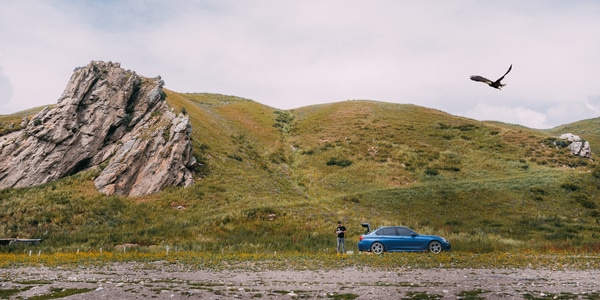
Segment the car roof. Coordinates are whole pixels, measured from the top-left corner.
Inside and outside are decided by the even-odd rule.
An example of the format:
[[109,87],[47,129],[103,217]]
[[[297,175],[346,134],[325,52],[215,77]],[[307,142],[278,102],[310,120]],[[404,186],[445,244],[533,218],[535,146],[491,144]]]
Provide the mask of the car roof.
[[402,228],[416,233],[415,231],[408,227],[404,226],[382,226],[370,232],[372,233],[376,232],[382,229],[389,228]]
[[412,230],[412,229],[409,228],[405,226],[382,226],[376,229],[378,230],[384,228],[404,228]]

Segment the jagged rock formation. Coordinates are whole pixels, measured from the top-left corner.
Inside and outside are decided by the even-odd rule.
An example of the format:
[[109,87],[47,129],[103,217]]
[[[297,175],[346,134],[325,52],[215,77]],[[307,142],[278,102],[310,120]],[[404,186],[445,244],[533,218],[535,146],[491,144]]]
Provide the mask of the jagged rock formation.
[[118,63],[93,61],[85,67],[77,68],[54,108],[45,108],[30,120],[22,129],[0,137],[0,188],[33,186],[71,175],[88,168],[102,165],[100,173],[93,183],[102,192],[109,195],[116,194],[135,196],[154,193],[167,186],[190,186],[194,181],[189,167],[195,163],[192,153],[190,134],[191,126],[188,117],[182,114],[175,115],[164,100],[163,81],[159,78],[144,78],[131,71],[122,69]]
[[567,134],[563,134],[558,138],[571,142],[568,146],[572,153],[572,154],[589,158],[591,159],[592,155],[590,145],[590,143],[581,139],[578,135],[576,135],[569,133],[565,133]]

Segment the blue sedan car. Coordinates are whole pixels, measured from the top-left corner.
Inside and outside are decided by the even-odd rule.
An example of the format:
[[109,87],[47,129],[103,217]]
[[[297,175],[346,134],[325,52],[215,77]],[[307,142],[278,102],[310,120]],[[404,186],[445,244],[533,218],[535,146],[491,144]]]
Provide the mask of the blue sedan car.
[[[449,251],[451,248],[450,242],[443,237],[427,235],[421,235],[406,227],[400,226],[391,226],[387,227],[381,227],[374,231],[366,233],[360,236],[360,240],[358,244],[359,251],[368,251],[376,254],[380,254],[384,252],[410,252],[427,251],[438,254],[442,251]],[[363,224],[363,226],[368,228],[368,224]]]

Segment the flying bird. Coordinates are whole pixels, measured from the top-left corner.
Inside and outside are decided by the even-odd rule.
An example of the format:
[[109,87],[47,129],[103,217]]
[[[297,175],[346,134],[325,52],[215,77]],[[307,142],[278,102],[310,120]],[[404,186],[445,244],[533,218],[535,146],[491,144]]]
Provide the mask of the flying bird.
[[507,72],[501,77],[495,81],[490,80],[484,77],[477,75],[470,76],[470,79],[474,81],[482,82],[490,86],[491,87],[501,90],[501,88],[505,86],[507,84],[502,84],[501,82],[507,74],[511,71],[512,67],[512,63]]

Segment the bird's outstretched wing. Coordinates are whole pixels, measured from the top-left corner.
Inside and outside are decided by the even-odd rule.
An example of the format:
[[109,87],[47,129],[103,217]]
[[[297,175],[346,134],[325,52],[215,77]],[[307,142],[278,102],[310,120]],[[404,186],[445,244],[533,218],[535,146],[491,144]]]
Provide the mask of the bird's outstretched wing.
[[505,74],[497,80],[496,81],[496,82],[500,82],[503,78],[504,79],[505,76],[510,72],[512,68],[512,63],[509,68]]
[[483,82],[487,84],[493,83],[492,82],[492,81],[484,77],[477,75],[472,75],[474,76],[470,76],[470,79],[474,81]]

